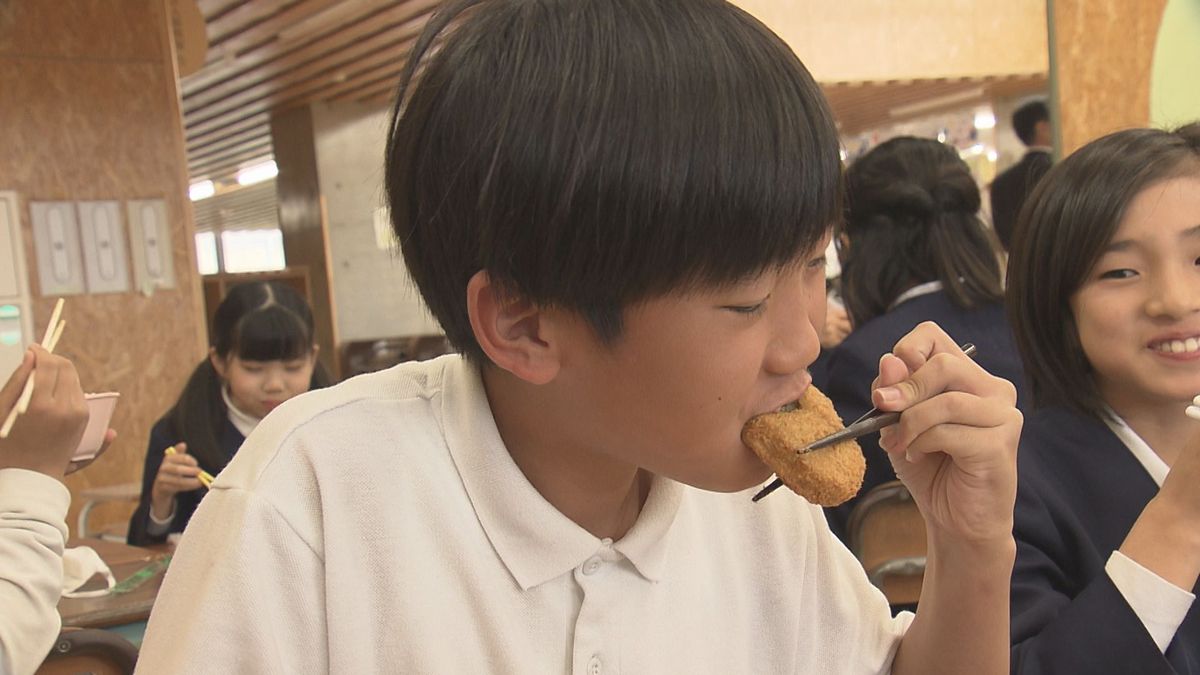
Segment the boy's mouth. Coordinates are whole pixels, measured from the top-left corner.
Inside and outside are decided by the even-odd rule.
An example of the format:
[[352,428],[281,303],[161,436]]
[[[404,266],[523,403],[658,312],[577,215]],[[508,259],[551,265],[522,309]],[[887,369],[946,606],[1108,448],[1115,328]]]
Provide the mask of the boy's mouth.
[[780,407],[776,412],[784,413],[791,412],[799,409],[799,401],[792,401]]

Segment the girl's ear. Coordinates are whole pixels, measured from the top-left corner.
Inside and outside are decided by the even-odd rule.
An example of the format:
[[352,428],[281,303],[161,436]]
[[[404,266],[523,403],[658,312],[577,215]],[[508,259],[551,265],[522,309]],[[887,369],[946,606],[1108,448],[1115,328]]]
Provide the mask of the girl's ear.
[[485,353],[495,365],[532,384],[545,384],[553,380],[558,373],[560,365],[559,345],[547,325],[548,312],[526,298],[501,287],[492,280],[486,271],[481,270],[473,275],[467,285],[467,301],[469,318],[476,339]]
[[215,349],[210,347],[209,354],[209,358],[210,362],[220,378],[223,380],[227,380],[227,362],[216,353]]

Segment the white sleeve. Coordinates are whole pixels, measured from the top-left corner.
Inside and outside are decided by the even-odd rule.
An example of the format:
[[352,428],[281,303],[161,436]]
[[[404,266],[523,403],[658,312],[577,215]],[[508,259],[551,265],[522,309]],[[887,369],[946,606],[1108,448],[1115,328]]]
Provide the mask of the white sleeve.
[[171,510],[166,518],[161,520],[154,515],[152,506],[149,510],[148,514],[149,518],[146,527],[146,534],[153,536],[160,536],[168,533],[172,522],[175,516],[176,504],[173,498],[172,503]]
[[1105,567],[1106,572],[1123,597],[1146,628],[1161,652],[1165,652],[1195,599],[1195,595],[1168,582],[1119,551],[1114,551]]
[[325,617],[325,584],[323,560],[293,529],[274,507],[259,496],[245,489],[214,486],[194,514],[175,554],[154,605],[135,672],[151,674],[279,674],[327,672],[329,666]]
[[62,583],[62,557],[67,535],[65,518],[70,502],[70,492],[61,482],[41,473],[22,469],[0,469],[0,609],[0,673],[18,675],[33,673],[49,652],[60,630],[61,622],[57,609]]

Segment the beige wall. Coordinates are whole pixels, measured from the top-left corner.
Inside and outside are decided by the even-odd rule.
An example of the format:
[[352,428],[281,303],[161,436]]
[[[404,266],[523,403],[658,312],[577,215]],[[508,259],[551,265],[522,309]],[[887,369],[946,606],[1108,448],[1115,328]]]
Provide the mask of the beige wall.
[[1000,3],[954,0],[732,0],[785,38],[819,82],[932,78],[1041,73],[1047,70],[1046,0],[1010,0]]
[[[92,467],[66,479],[75,497],[71,514],[72,530],[81,488],[140,480],[149,429],[175,398],[204,349],[198,280],[193,257],[193,225],[187,189],[179,105],[163,0],[73,0],[69,2],[0,2],[0,126],[5,138],[0,159],[0,190],[16,190],[30,276],[35,331],[39,336],[55,301],[39,290],[28,202],[165,198],[168,207],[177,287],[147,296],[134,292],[67,296],[64,315],[68,323],[57,351],[74,359],[86,391],[116,390],[123,394],[112,424],[121,435],[109,452]],[[99,510],[94,523],[126,521],[132,507],[123,505]]]
[[1068,154],[1089,141],[1117,129],[1150,125],[1150,89],[1153,54],[1166,0],[1051,0],[1054,28],[1055,76],[1058,84],[1057,95],[1059,110],[1062,155]]

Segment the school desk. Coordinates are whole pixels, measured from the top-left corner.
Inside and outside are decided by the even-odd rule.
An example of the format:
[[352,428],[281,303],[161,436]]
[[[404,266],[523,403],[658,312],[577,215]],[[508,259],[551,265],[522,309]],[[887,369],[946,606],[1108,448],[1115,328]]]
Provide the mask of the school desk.
[[[58,608],[64,627],[103,628],[139,638],[161,585],[165,570],[156,564],[152,572],[138,575],[139,571],[161,560],[172,551],[173,546],[164,544],[150,548],[134,547],[121,543],[97,539],[71,539],[67,547],[86,545],[94,549],[110,568],[118,585],[132,578],[141,582],[126,593],[110,593],[101,597],[81,598],[61,598]],[[97,586],[98,576],[81,589],[101,588],[103,581]]]

